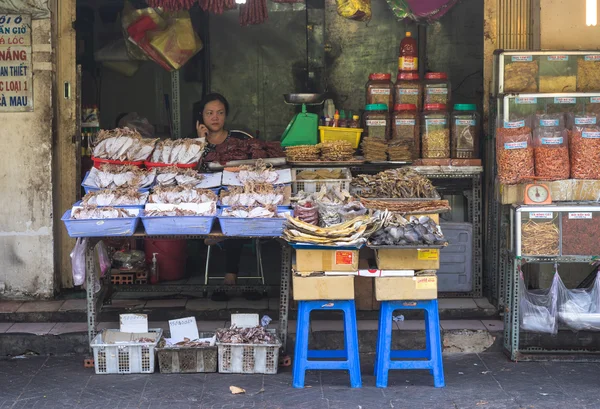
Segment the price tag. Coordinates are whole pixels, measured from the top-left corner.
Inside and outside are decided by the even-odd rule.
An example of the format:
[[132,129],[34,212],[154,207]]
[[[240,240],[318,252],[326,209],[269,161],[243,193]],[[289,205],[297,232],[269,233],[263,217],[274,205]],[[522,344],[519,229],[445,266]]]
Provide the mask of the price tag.
[[418,290],[437,289],[437,277],[434,277],[431,276],[427,277],[414,277],[415,282],[415,288]]
[[169,324],[171,336],[171,343],[177,343],[182,341],[186,338],[190,340],[195,340],[199,339],[199,334],[197,325],[195,317],[188,317],[184,318],[171,320],[170,319]]
[[557,104],[575,104],[576,102],[576,98],[574,97],[555,97],[554,99],[554,103]]
[[532,55],[518,55],[516,56],[512,56],[511,60],[514,62],[528,62],[532,61]]
[[529,218],[532,219],[553,219],[553,212],[529,212]]
[[515,98],[515,103],[518,104],[536,104],[537,102],[537,98],[533,97],[519,97]]
[[148,319],[146,314],[120,314],[120,331],[130,333],[148,333]]
[[338,265],[352,265],[354,261],[354,252],[352,251],[336,251],[335,254],[335,264]]
[[438,261],[439,259],[439,250],[437,249],[419,249],[418,252],[418,260],[423,261]]
[[592,212],[574,212],[568,214],[568,218],[572,220],[591,219],[592,219]]
[[567,61],[569,60],[569,56],[567,55],[550,55],[552,56],[548,56],[548,61]]
[[590,97],[590,103],[600,103],[600,97]]

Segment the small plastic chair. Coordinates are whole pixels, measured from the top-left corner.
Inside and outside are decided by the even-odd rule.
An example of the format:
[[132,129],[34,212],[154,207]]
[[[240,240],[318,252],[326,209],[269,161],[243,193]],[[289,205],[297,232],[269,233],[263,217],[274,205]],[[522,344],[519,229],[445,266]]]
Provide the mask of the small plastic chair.
[[[361,378],[355,303],[354,300],[337,300],[333,301],[323,300],[316,301],[298,301],[298,310],[295,352],[293,362],[293,388],[304,388],[306,370],[348,370],[350,375],[350,383],[352,388],[360,388],[362,384]],[[341,310],[344,314],[344,350],[309,350],[310,313],[315,310]]]
[[[440,332],[438,305],[438,300],[425,300],[421,301],[382,301],[380,307],[379,326],[376,350],[375,366],[376,386],[382,388],[388,387],[388,373],[390,369],[400,370],[405,369],[428,369],[434,378],[434,386],[438,388],[445,386],[442,357],[442,342]],[[407,309],[411,310],[420,309],[425,310],[426,350],[391,350],[393,318],[393,312],[401,309]]]

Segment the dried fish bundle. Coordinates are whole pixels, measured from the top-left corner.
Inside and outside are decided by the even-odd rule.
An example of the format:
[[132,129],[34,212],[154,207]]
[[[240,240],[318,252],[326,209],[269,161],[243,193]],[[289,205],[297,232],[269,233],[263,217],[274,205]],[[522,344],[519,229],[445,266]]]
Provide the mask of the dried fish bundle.
[[244,185],[248,183],[262,184],[267,183],[272,184],[276,183],[279,177],[278,173],[273,168],[271,164],[267,164],[261,159],[256,161],[255,165],[249,165],[241,166],[237,178]]
[[385,141],[379,138],[367,138],[369,137],[363,139],[361,146],[364,156],[367,161],[387,161],[387,149],[388,145]]
[[362,198],[361,201],[365,206],[366,208],[376,210],[388,210],[392,212],[404,214],[442,213],[450,210],[450,203],[446,200],[413,201],[386,201]]
[[296,174],[296,180],[329,180],[344,179],[345,176],[341,168],[335,169],[324,169],[308,170],[304,170]]
[[178,185],[183,186],[196,186],[201,183],[204,178],[204,176],[195,169],[184,168],[180,168],[176,166],[168,166],[170,167],[159,168],[157,176],[157,184],[161,186],[174,186]]
[[370,239],[370,244],[376,246],[402,246],[425,245],[445,245],[447,243],[438,224],[429,217],[425,216],[416,217],[410,215],[409,221],[399,214],[391,214],[384,224],[382,228],[374,233]]
[[439,198],[439,194],[429,179],[409,168],[394,169],[388,170],[374,175],[358,175],[354,177],[351,183],[351,188],[358,196],[366,198],[431,198],[435,199]]
[[120,189],[108,189],[90,192],[83,197],[82,202],[83,206],[136,206],[143,205],[146,203],[149,194],[146,192],[140,192],[134,188],[122,188]]
[[134,188],[138,189],[151,185],[154,180],[156,174],[156,170],[146,171],[135,166],[125,165],[102,165],[101,169],[92,168],[85,182],[87,186],[90,186],[103,189],[106,188]]
[[325,161],[344,161],[351,160],[353,156],[355,150],[350,142],[346,141],[338,140],[340,141],[330,141],[321,143],[316,146],[320,149],[321,155],[321,159]]
[[162,217],[166,216],[169,217],[192,216],[214,216],[217,210],[215,202],[211,202],[209,206],[186,207],[186,208],[179,207],[175,207],[168,209],[155,209],[145,210],[145,216],[150,217]]
[[123,161],[144,161],[151,155],[158,139],[143,139],[137,130],[126,128],[118,128],[111,130],[102,130],[98,132],[92,154],[95,158]]
[[234,326],[228,329],[217,329],[216,334],[216,338],[217,342],[229,344],[276,344],[279,342],[275,334],[271,333],[263,327],[259,326],[247,328],[238,328]]
[[273,206],[243,207],[244,206],[235,206],[231,207],[225,208],[222,211],[222,217],[247,218],[272,218],[279,217],[277,213],[277,208]]
[[287,160],[291,162],[304,162],[319,161],[320,149],[318,145],[299,145],[297,146],[293,146],[287,147],[285,151],[286,153]]
[[152,156],[152,163],[177,164],[192,164],[200,162],[206,143],[199,139],[186,138],[184,139],[171,140],[171,139],[161,141],[157,143]]
[[282,205],[285,199],[283,187],[275,187],[270,184],[260,184],[248,183],[243,187],[231,187],[226,191],[222,191],[220,194],[221,203],[226,206],[270,206],[268,205],[275,206]]
[[129,211],[121,208],[107,207],[83,206],[85,207],[76,208],[72,211],[71,216],[72,219],[82,220],[91,219],[104,219],[127,218],[131,218],[136,216]]
[[152,194],[150,194],[148,203],[165,204],[197,203],[215,202],[216,203],[218,199],[216,194],[212,191],[208,189],[203,189],[186,186],[159,186],[154,188]]

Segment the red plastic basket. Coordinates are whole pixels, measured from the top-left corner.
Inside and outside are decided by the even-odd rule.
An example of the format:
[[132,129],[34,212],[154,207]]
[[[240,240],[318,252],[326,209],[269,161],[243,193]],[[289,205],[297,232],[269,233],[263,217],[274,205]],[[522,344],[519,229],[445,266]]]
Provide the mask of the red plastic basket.
[[122,161],[106,159],[102,159],[93,157],[91,158],[92,160],[95,168],[99,168],[103,165],[105,164],[124,165],[130,165],[134,166],[141,167],[144,165],[144,161]]
[[198,164],[198,162],[190,164],[174,164],[156,163],[145,161],[144,164],[149,170],[156,168],[164,167],[175,166],[179,168],[196,168]]

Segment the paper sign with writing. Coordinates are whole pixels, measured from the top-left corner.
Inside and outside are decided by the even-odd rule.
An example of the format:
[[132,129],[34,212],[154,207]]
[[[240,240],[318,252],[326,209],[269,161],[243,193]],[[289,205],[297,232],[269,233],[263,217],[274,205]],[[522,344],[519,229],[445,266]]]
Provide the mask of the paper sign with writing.
[[32,57],[31,36],[31,15],[0,14],[0,112],[12,112],[33,111]]
[[183,341],[186,338],[190,340],[196,340],[199,338],[199,334],[197,325],[195,317],[187,317],[185,318],[177,319],[169,321],[169,324],[171,336],[171,342],[175,343]]
[[146,314],[120,314],[120,331],[130,333],[148,333],[148,319]]

